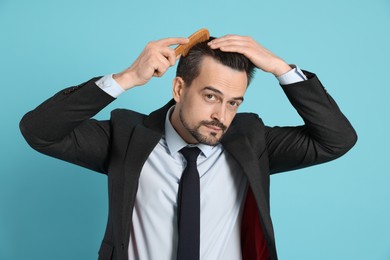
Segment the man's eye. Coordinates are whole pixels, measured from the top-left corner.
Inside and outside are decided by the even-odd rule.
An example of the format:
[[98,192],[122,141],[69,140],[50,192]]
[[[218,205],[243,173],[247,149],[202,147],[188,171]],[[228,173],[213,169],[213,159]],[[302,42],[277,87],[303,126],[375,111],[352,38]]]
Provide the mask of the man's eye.
[[237,107],[241,104],[239,102],[235,101],[230,101],[230,105],[234,107]]
[[205,97],[209,100],[215,100],[215,96],[211,94],[206,94]]

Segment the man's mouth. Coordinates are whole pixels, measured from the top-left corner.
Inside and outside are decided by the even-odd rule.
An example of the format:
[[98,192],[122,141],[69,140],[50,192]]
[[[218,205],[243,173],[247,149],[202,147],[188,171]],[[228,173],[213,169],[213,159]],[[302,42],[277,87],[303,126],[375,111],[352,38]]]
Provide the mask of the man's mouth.
[[210,129],[214,131],[222,131],[222,129],[218,127],[212,125],[208,125],[206,124],[205,126]]
[[220,131],[224,132],[225,131],[227,127],[221,123],[216,121],[212,121],[210,122],[202,122],[203,125],[212,130],[217,132]]

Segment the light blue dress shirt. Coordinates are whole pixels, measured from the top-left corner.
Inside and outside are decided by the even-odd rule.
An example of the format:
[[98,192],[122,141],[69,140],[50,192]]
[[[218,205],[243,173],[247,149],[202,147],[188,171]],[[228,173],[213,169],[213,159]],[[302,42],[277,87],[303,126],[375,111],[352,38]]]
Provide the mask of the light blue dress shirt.
[[[180,177],[186,165],[186,161],[179,150],[188,145],[174,129],[169,119],[172,107],[166,115],[165,133],[146,161],[141,172],[137,194],[133,213],[129,247],[128,251],[129,259],[148,259],[175,260],[178,240],[177,219],[177,196]],[[200,259],[206,259],[241,260],[240,231],[243,203],[247,187],[247,180],[241,169],[220,144],[213,146],[197,144],[201,151],[197,161],[197,165],[200,177],[201,206]],[[113,78],[110,74],[95,82],[99,87],[112,96],[116,98],[124,91]],[[277,78],[282,85],[290,84],[307,79],[300,69],[293,65],[293,69]]]

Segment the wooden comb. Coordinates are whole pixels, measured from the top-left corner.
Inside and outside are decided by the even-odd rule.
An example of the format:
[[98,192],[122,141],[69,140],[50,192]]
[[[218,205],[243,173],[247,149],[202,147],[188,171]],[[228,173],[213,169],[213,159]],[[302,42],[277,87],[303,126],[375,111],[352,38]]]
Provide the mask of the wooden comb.
[[175,48],[175,52],[176,56],[183,55],[181,56],[186,56],[191,48],[198,43],[209,40],[210,36],[209,32],[207,29],[203,28],[194,33],[190,36],[189,37],[189,41],[187,44],[179,45]]

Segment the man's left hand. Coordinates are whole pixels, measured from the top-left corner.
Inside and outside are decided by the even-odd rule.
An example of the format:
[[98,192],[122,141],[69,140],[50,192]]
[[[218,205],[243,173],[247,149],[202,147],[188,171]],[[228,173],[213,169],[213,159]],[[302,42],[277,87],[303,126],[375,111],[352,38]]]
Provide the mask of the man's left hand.
[[268,50],[262,46],[250,37],[246,36],[232,35],[227,35],[222,37],[215,39],[209,42],[210,48],[215,49],[219,49],[225,52],[235,52],[240,53],[244,55],[258,68],[266,72],[272,73],[276,76],[279,76],[291,70],[292,69],[285,61]]

